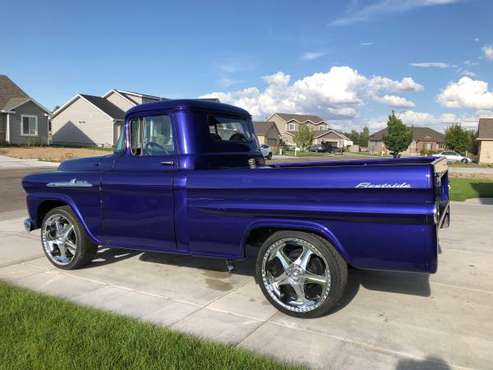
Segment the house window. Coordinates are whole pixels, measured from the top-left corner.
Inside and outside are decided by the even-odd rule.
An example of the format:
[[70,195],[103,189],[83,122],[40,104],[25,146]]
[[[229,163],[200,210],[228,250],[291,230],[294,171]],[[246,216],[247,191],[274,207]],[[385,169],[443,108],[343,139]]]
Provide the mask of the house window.
[[289,123],[288,126],[288,131],[297,131],[297,125],[294,123]]
[[37,136],[38,134],[38,118],[37,116],[27,115],[21,115],[21,135],[24,136]]

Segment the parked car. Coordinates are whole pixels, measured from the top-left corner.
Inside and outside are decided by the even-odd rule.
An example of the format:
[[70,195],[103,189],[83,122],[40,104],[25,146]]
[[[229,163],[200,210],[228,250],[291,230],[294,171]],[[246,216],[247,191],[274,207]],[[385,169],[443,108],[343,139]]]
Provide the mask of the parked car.
[[269,145],[265,144],[261,144],[263,145],[260,145],[260,149],[262,154],[264,158],[269,159],[269,160],[272,159],[272,149]]
[[350,265],[358,269],[408,271],[433,273],[437,270],[438,230],[449,225],[448,177],[446,159],[429,157],[273,164],[268,167],[258,147],[250,114],[243,109],[215,102],[191,100],[168,100],[134,107],[126,113],[122,134],[112,155],[63,161],[55,172],[27,175],[23,180],[29,216],[24,223],[26,230],[41,229],[41,245],[49,261],[56,267],[67,270],[79,268],[91,262],[99,246],[220,258],[230,261],[256,257],[255,278],[267,300],[283,313],[304,318],[324,315],[336,306],[343,295]]
[[471,159],[465,156],[464,156],[457,152],[448,150],[450,151],[443,151],[436,154],[436,156],[445,157],[448,161],[453,162],[471,163],[472,161]]

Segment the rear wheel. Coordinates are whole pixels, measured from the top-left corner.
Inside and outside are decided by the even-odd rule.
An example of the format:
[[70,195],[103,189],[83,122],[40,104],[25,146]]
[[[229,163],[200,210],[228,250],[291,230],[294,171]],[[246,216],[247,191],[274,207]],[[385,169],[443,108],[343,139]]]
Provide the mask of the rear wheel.
[[256,269],[256,277],[266,298],[279,310],[291,316],[306,318],[318,317],[326,314],[335,306],[342,296],[347,280],[347,265],[334,247],[326,240],[317,235],[298,231],[279,231],[268,238],[261,248],[257,258]]
[[68,206],[63,206],[55,208],[47,213],[43,220],[41,228],[41,239],[44,252],[47,257],[52,264],[59,268],[68,270],[82,267],[88,264],[94,257],[98,247],[87,236],[84,229]]
[[464,159],[461,160],[461,162],[466,164],[467,162],[468,164],[468,160],[464,158]]

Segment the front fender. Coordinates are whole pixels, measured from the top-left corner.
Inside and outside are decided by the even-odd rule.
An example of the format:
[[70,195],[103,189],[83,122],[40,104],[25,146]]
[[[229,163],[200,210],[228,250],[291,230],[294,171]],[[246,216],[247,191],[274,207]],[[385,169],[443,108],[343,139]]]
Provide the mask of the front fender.
[[332,231],[325,226],[317,222],[300,220],[284,219],[265,219],[259,220],[257,219],[248,226],[242,238],[241,246],[246,256],[246,243],[250,234],[255,230],[267,228],[290,230],[296,230],[308,232],[316,234],[328,240],[335,248],[346,262],[346,263],[351,264],[350,255]]
[[93,243],[100,245],[101,241],[97,238],[89,226],[87,221],[73,199],[68,194],[48,192],[50,193],[36,192],[38,193],[31,193],[27,195],[27,205],[29,214],[34,224],[34,228],[40,228],[42,220],[39,216],[39,211],[41,208],[43,203],[53,201],[61,202],[69,206],[76,217]]

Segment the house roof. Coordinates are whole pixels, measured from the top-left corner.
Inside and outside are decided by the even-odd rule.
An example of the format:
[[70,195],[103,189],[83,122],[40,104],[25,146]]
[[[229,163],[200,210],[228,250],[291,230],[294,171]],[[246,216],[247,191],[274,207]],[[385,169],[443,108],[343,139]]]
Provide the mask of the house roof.
[[24,104],[29,101],[31,101],[31,99],[27,97],[13,97],[15,98],[10,98],[3,107],[2,110],[9,111],[10,111]]
[[303,122],[310,121],[314,123],[318,123],[325,122],[321,117],[314,115],[299,114],[279,113],[274,113],[276,114],[286,121],[289,121],[294,120],[298,122]]
[[277,132],[279,133],[279,131],[275,123],[274,122],[266,121],[255,121],[257,122],[252,122],[254,123],[255,133],[259,136],[265,136],[272,127],[274,127]]
[[124,120],[125,112],[115,105],[106,99],[101,97],[83,94],[78,94],[82,97],[87,100],[108,115],[114,119]]
[[[437,131],[428,127],[411,127],[413,135],[413,140],[418,141],[432,141],[440,143],[444,143],[444,134]],[[383,141],[384,136],[387,132],[387,127],[381,130],[374,133],[368,138],[373,141]]]
[[6,104],[13,98],[29,98],[29,96],[6,75],[0,75],[0,109],[5,110],[9,110],[5,108]]
[[25,92],[6,75],[0,75],[0,110],[9,111],[18,107],[26,102],[31,101],[41,109],[47,113],[51,112],[32,98]]
[[484,139],[493,139],[493,118],[480,118],[478,128],[478,138],[479,140]]

